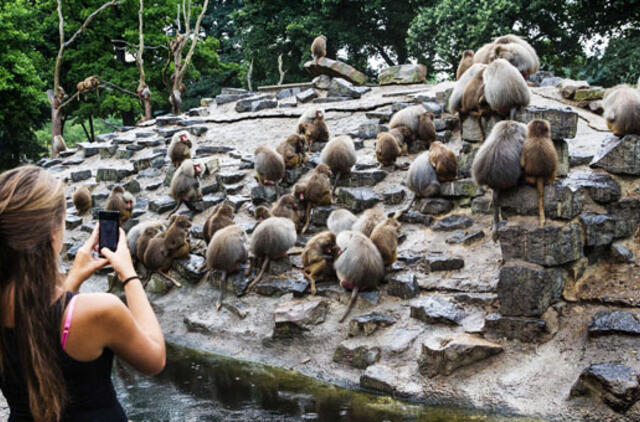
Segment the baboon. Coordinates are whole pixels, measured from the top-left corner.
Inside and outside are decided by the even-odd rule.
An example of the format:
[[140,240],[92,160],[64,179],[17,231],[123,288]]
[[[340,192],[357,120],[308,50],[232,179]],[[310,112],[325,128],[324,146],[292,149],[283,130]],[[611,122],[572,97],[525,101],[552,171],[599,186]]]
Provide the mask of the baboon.
[[346,231],[341,233],[337,237],[336,242],[340,252],[338,257],[334,263],[334,267],[341,286],[347,289],[352,289],[352,294],[349,303],[345,312],[341,318],[340,323],[344,321],[351,310],[357,298],[358,292],[370,288],[375,288],[383,278],[385,273],[384,263],[381,255],[377,248],[369,238],[361,233],[353,231]]
[[603,116],[606,120],[607,125],[614,135],[620,138],[628,134],[640,134],[640,93],[627,85],[621,85],[606,93],[603,102],[604,111]]
[[527,135],[522,148],[520,164],[523,169],[526,182],[532,185],[536,186],[538,194],[538,205],[539,211],[540,227],[543,227],[545,223],[544,204],[544,185],[552,183],[555,179],[558,159],[557,153],[553,142],[550,136],[551,132],[549,122],[545,120],[533,120],[527,124]]
[[408,207],[407,210],[411,208],[416,200],[420,198],[432,197],[440,193],[440,183],[435,170],[430,163],[429,155],[429,151],[425,151],[418,156],[410,165],[406,178],[406,185],[414,194],[413,198]]
[[456,80],[459,80],[466,70],[473,65],[473,60],[474,54],[473,50],[465,50],[462,55],[462,57],[459,63],[456,74]]
[[[317,109],[309,109],[300,117],[298,127],[298,133],[304,135],[307,144],[307,148],[309,151],[314,143],[326,143],[329,139],[329,133],[328,128],[324,119],[324,111]],[[308,114],[312,110],[314,113],[313,118],[309,119]]]
[[77,189],[76,189],[72,196],[72,201],[79,215],[84,215],[92,206],[92,198],[91,194],[89,190],[86,186],[83,186]]
[[397,259],[397,249],[399,232],[401,225],[397,220],[397,216],[395,217],[391,217],[386,219],[375,227],[370,236],[370,238],[379,251],[386,267],[394,263]]
[[[526,79],[530,74],[536,73],[539,69],[539,58],[534,48],[526,41],[520,37],[514,34],[509,34],[499,37],[494,40],[494,44],[517,44],[525,48],[531,58],[527,59],[532,63],[528,70],[528,74],[522,76]],[[516,65],[516,67],[520,67]]]
[[415,137],[424,141],[431,142],[435,139],[435,128],[433,124],[434,117],[433,113],[427,112],[422,105],[416,105],[407,107],[395,113],[392,117],[389,124],[390,130],[401,126],[405,126],[411,130]]
[[306,152],[306,141],[304,137],[297,134],[292,134],[277,147],[276,151],[283,157],[286,168],[291,169],[303,164],[307,161]]
[[490,63],[489,57],[495,45],[494,43],[488,43],[483,45],[480,49],[478,49],[474,55],[473,60],[474,63],[486,64]]
[[493,239],[497,240],[497,231],[501,213],[500,206],[500,191],[517,185],[522,174],[520,160],[522,149],[528,130],[524,124],[508,120],[496,124],[487,138],[477,152],[472,165],[472,175],[476,184],[489,186],[493,191],[494,222]]
[[530,92],[525,80],[517,69],[507,61],[503,59],[496,59],[489,64],[485,70],[483,76],[485,98],[491,109],[504,116],[509,115],[512,121],[515,116],[516,109],[528,105],[530,101]]
[[226,203],[222,203],[215,206],[212,212],[205,222],[203,229],[203,236],[208,246],[214,234],[219,230],[230,225],[234,224],[234,208],[230,205]]
[[281,197],[278,200],[273,206],[271,211],[271,215],[275,217],[281,217],[290,219],[295,225],[297,230],[299,230],[301,225],[300,216],[298,211],[298,207],[296,199],[293,194],[286,194]]
[[326,56],[326,43],[327,39],[325,35],[321,35],[316,37],[312,43],[311,48],[311,52],[314,59],[314,64],[318,64],[319,59]]
[[171,162],[174,167],[179,167],[182,162],[187,159],[191,158],[191,149],[193,146],[191,135],[186,131],[181,131],[174,134],[168,148],[168,155]]
[[385,220],[386,216],[383,210],[379,207],[376,207],[365,210],[352,226],[351,230],[359,232],[369,237],[374,229],[377,225]]
[[430,112],[426,112],[419,115],[418,120],[418,128],[417,137],[421,140],[426,141],[428,145],[435,141],[436,137],[436,132],[434,122],[434,114]]
[[249,274],[254,267],[259,265],[259,261],[263,261],[260,271],[256,277],[249,285],[246,290],[247,294],[259,282],[269,265],[270,261],[286,257],[287,251],[296,243],[297,235],[294,223],[290,219],[279,217],[270,217],[259,224],[254,231],[250,239],[249,249],[252,257],[248,272]]
[[376,147],[375,151],[377,160],[382,166],[389,166],[395,164],[396,158],[401,155],[402,149],[400,141],[394,136],[388,132],[380,132],[377,136]]
[[65,151],[67,148],[66,143],[64,139],[61,135],[57,135],[53,137],[52,146],[52,158],[57,158],[59,155],[61,151]]
[[[142,258],[143,254],[137,254],[137,247],[138,241],[141,236],[146,229],[150,227],[157,228],[157,233],[166,230],[164,224],[160,221],[152,220],[148,221],[141,222],[132,227],[127,233],[127,243],[132,257],[138,259],[139,256]],[[139,261],[143,261],[140,257]],[[152,237],[155,236],[156,232],[151,238]]]
[[324,119],[324,110],[320,108],[311,107],[306,109],[298,119],[298,134],[304,134],[303,128],[301,125],[305,123],[312,123],[314,119],[319,118]]
[[262,145],[257,147],[254,153],[256,176],[257,181],[261,184],[266,185],[276,185],[276,191],[278,191],[278,185],[284,176],[285,172],[285,163],[283,158],[275,149]]
[[450,113],[454,114],[460,111],[462,106],[462,98],[468,84],[475,75],[481,70],[486,68],[486,64],[475,63],[468,69],[454,85],[453,89],[448,101],[448,106],[447,108]]
[[294,185],[294,196],[306,207],[305,216],[305,224],[301,232],[305,233],[310,223],[310,214],[312,206],[332,205],[332,200],[331,181],[332,171],[327,165],[322,163],[317,165],[308,177]]
[[495,44],[489,58],[491,62],[499,58],[505,59],[519,71],[525,80],[525,83],[529,75],[536,72],[539,67],[539,63],[537,61],[537,54],[535,57],[531,55],[527,48],[520,44],[516,43],[507,43],[503,44]]
[[399,142],[401,147],[402,155],[407,154],[409,145],[410,145],[414,142],[416,137],[414,133],[406,126],[400,125],[390,129],[388,133],[396,138]]
[[185,159],[182,163],[173,176],[170,187],[170,193],[172,197],[177,203],[173,210],[170,212],[169,216],[176,212],[183,202],[191,211],[195,210],[191,202],[202,200],[202,194],[200,188],[199,178],[202,171],[201,165],[196,163],[190,159]]
[[483,140],[486,137],[484,131],[484,126],[482,121],[482,117],[491,115],[491,110],[485,99],[484,88],[484,82],[483,77],[484,73],[484,69],[479,69],[467,84],[462,96],[461,106],[459,112],[462,115],[471,115],[476,117],[480,128]]
[[175,215],[170,217],[169,222],[169,226],[165,234],[165,247],[171,258],[183,258],[188,256],[190,247],[188,242],[189,230],[193,224],[191,222],[187,217],[182,215],[178,216]]
[[216,304],[216,309],[220,310],[224,296],[227,284],[227,275],[238,271],[240,266],[247,260],[248,255],[245,247],[246,239],[245,233],[240,226],[233,224],[216,231],[208,245],[206,253],[206,266],[209,271],[208,277],[212,277],[213,271],[222,271],[220,282],[220,295]]
[[150,240],[144,254],[142,261],[147,271],[147,273],[143,281],[143,287],[146,287],[153,274],[158,273],[177,287],[182,287],[182,285],[171,277],[166,273],[171,267],[173,260],[165,245],[165,237],[164,233],[158,234]]
[[314,235],[307,243],[302,254],[302,263],[304,267],[304,274],[310,281],[310,291],[312,295],[316,295],[316,279],[332,277],[335,273],[333,266],[334,261],[338,255],[338,249],[336,245],[336,235],[330,231],[327,231]]
[[353,225],[355,224],[358,219],[354,214],[349,211],[345,209],[338,209],[331,212],[327,220],[327,226],[330,231],[337,235],[343,231],[352,230]]
[[[144,263],[144,259],[145,253],[148,247],[151,240],[155,237],[163,232],[164,225],[149,225],[144,227],[144,229],[139,235],[135,237],[135,246],[133,250],[135,253],[136,260]],[[129,243],[129,238],[127,238],[127,239]]]
[[455,180],[457,175],[457,158],[453,151],[452,151],[439,141],[435,141],[430,145],[429,154],[429,161],[436,173],[439,182],[442,183]]
[[109,211],[120,211],[120,225],[127,221],[131,216],[135,204],[135,200],[132,194],[124,189],[122,186],[114,186],[111,191],[110,195],[107,199],[105,209]]
[[321,155],[321,161],[329,167],[335,176],[335,180],[332,192],[334,192],[339,182],[341,175],[349,173],[357,158],[356,155],[355,147],[351,138],[346,135],[333,138],[323,149]]
[[272,217],[271,211],[265,206],[261,205],[261,206],[256,207],[254,211],[254,218],[259,222],[260,222],[270,217]]
[[[79,82],[78,82],[76,87],[79,94],[82,93],[86,93],[94,89],[96,89],[98,95],[99,79],[95,76],[90,76]],[[78,95],[78,100],[80,100],[80,95]],[[86,101],[86,95],[85,98]]]

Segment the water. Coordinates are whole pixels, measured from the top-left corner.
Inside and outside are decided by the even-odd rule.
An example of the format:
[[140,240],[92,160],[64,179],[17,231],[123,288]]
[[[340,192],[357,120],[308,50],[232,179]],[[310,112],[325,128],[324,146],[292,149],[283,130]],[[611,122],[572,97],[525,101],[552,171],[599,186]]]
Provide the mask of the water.
[[459,422],[466,421],[499,422],[522,422],[535,420],[527,418],[512,418],[472,411],[407,403],[389,397],[350,391],[285,370],[247,363],[215,355],[209,355],[168,345],[166,370],[160,375],[152,378],[139,375],[120,363],[116,365],[114,381],[121,402],[131,421],[167,421],[282,421],[354,422],[387,421]]

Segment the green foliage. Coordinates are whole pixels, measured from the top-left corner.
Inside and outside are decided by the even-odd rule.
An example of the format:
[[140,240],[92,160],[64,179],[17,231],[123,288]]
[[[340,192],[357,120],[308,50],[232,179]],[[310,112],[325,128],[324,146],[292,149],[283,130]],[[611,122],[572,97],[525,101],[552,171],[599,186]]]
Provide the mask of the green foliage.
[[[67,147],[71,147],[80,142],[87,142],[89,141],[84,130],[78,120],[80,119],[74,118],[65,122],[63,134]],[[94,127],[94,132],[96,136],[100,134],[113,132],[113,126],[121,126],[122,122],[116,118],[110,117],[105,119],[111,126],[107,125],[102,119],[94,119],[93,123]],[[51,141],[51,122],[49,121],[41,128],[34,132],[39,144],[44,146]],[[85,123],[85,128],[89,131],[88,123]]]
[[625,31],[623,36],[611,39],[602,56],[595,60],[591,60],[589,64],[576,72],[576,76],[581,79],[585,79],[593,84],[605,86],[611,86],[623,83],[636,84],[640,75],[640,30],[634,30],[632,31]]

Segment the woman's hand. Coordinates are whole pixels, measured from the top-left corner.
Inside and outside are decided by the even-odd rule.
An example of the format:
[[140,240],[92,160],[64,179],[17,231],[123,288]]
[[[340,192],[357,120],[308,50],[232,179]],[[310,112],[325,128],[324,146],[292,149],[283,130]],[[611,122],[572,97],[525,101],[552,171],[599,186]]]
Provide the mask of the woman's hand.
[[102,248],[101,252],[112,266],[114,269],[119,280],[123,281],[126,279],[137,275],[131,259],[130,251],[127,242],[126,234],[121,227],[119,230],[119,239],[116,251],[114,252],[107,248]]
[[65,283],[66,289],[72,291],[78,291],[82,283],[88,278],[97,270],[105,266],[109,261],[103,258],[95,258],[91,253],[98,244],[99,228],[97,224],[91,235],[84,245],[78,249],[72,267],[68,273]]

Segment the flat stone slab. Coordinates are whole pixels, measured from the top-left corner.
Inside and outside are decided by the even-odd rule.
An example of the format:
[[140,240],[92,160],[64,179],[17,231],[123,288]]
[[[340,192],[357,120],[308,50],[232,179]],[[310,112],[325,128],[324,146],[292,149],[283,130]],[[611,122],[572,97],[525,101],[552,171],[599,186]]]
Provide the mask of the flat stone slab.
[[96,181],[120,181],[136,172],[133,167],[128,166],[126,167],[101,167],[96,170]]
[[605,139],[590,164],[591,167],[601,168],[611,173],[616,174],[631,175],[635,176],[640,175],[640,136],[636,135],[627,135],[622,138],[611,135]]
[[339,344],[334,352],[333,359],[334,362],[351,366],[360,369],[365,369],[379,360],[381,355],[380,347],[373,345],[371,341],[363,341],[360,339],[348,339]]
[[387,177],[387,172],[377,169],[368,169],[366,170],[356,170],[352,171],[347,175],[341,176],[338,186],[357,187],[361,187],[374,186],[383,180]]
[[281,296],[291,292],[296,297],[301,297],[309,287],[309,282],[304,277],[290,278],[284,278],[272,277],[270,278],[266,278],[256,285],[254,289],[255,293],[264,296]]
[[445,240],[446,243],[451,244],[457,244],[470,245],[485,238],[484,231],[480,230],[476,230],[469,232],[457,232],[453,235]]
[[640,399],[640,385],[638,379],[639,375],[637,371],[619,362],[605,362],[591,365],[584,370],[572,388],[570,393],[570,397],[586,395],[593,395],[600,398],[607,405],[617,412],[625,412],[636,402]]
[[156,213],[161,214],[174,208],[177,202],[172,198],[168,196],[161,196],[163,197],[153,198],[149,200],[149,210]]
[[417,281],[415,273],[409,272],[402,272],[400,273],[392,273],[388,275],[386,279],[388,284],[387,287],[387,293],[392,296],[399,297],[403,299],[410,299],[416,297],[420,294],[420,287]]
[[414,206],[417,211],[423,214],[432,215],[440,215],[445,214],[452,210],[454,205],[452,201],[442,198],[423,198],[416,201]]
[[313,299],[311,300],[297,300],[281,303],[274,312],[274,319],[275,325],[273,335],[276,338],[283,338],[290,337],[301,334],[314,326],[322,323],[325,321],[329,305],[327,301],[323,299]]
[[380,328],[384,327],[388,327],[396,323],[396,318],[390,315],[376,312],[372,312],[367,314],[358,316],[350,320],[349,325],[349,337],[363,336],[369,336],[374,333]]
[[465,229],[471,227],[473,224],[473,219],[466,216],[458,215],[451,215],[453,216],[448,216],[436,222],[431,228],[435,231],[451,231]]
[[363,388],[383,392],[389,394],[393,394],[397,387],[398,380],[395,370],[383,364],[376,364],[368,367],[364,373],[360,376],[360,386]]
[[468,366],[503,352],[503,347],[495,343],[464,333],[454,334],[428,341],[422,344],[421,350],[421,354],[418,361],[419,371],[423,376],[432,377],[439,375],[449,375],[458,369],[462,367]]
[[584,242],[585,246],[601,246],[611,244],[614,237],[615,220],[611,217],[604,214],[584,213],[579,216],[584,232]]
[[324,74],[329,76],[342,78],[356,85],[361,85],[365,83],[366,79],[366,75],[365,75],[354,68],[342,62],[323,57],[318,60],[317,64],[313,60],[309,61],[304,64],[305,69],[314,77]]
[[568,139],[574,138],[577,132],[578,114],[569,107],[550,107],[528,106],[519,110],[516,114],[515,120],[519,121],[526,124],[532,120],[539,119],[543,119],[549,121],[551,128],[551,138],[555,140]]
[[355,213],[358,213],[374,206],[382,200],[380,196],[370,188],[355,187],[355,188],[342,187],[338,189],[338,201],[346,206],[350,210]]
[[357,99],[361,97],[362,91],[358,90],[352,83],[342,78],[336,77],[331,80],[328,88],[327,97],[335,97],[350,98]]
[[462,308],[443,298],[437,296],[422,298],[411,303],[410,308],[410,313],[411,317],[422,321],[429,324],[437,324],[458,325],[466,316]]
[[640,321],[631,312],[620,310],[613,311],[606,311],[600,312],[594,316],[589,325],[589,336],[595,336],[614,335],[616,334],[638,336],[636,335],[640,335]]
[[173,269],[179,274],[181,278],[192,284],[196,284],[200,281],[207,271],[206,268],[201,270],[199,269],[205,264],[205,260],[201,255],[190,254],[188,258],[173,261]]
[[428,266],[431,271],[449,271],[458,270],[464,267],[464,259],[454,256],[453,256],[435,254],[424,257],[424,261]]
[[424,65],[418,64],[404,64],[402,65],[388,67],[381,70],[378,75],[378,81],[380,85],[403,84],[414,84],[423,83],[426,81],[427,69]]
[[498,314],[490,314],[486,316],[484,328],[486,334],[492,338],[505,338],[511,340],[517,340],[528,343],[535,342],[539,342],[543,340],[547,334],[547,326],[545,321],[541,319],[520,317],[506,316]]

